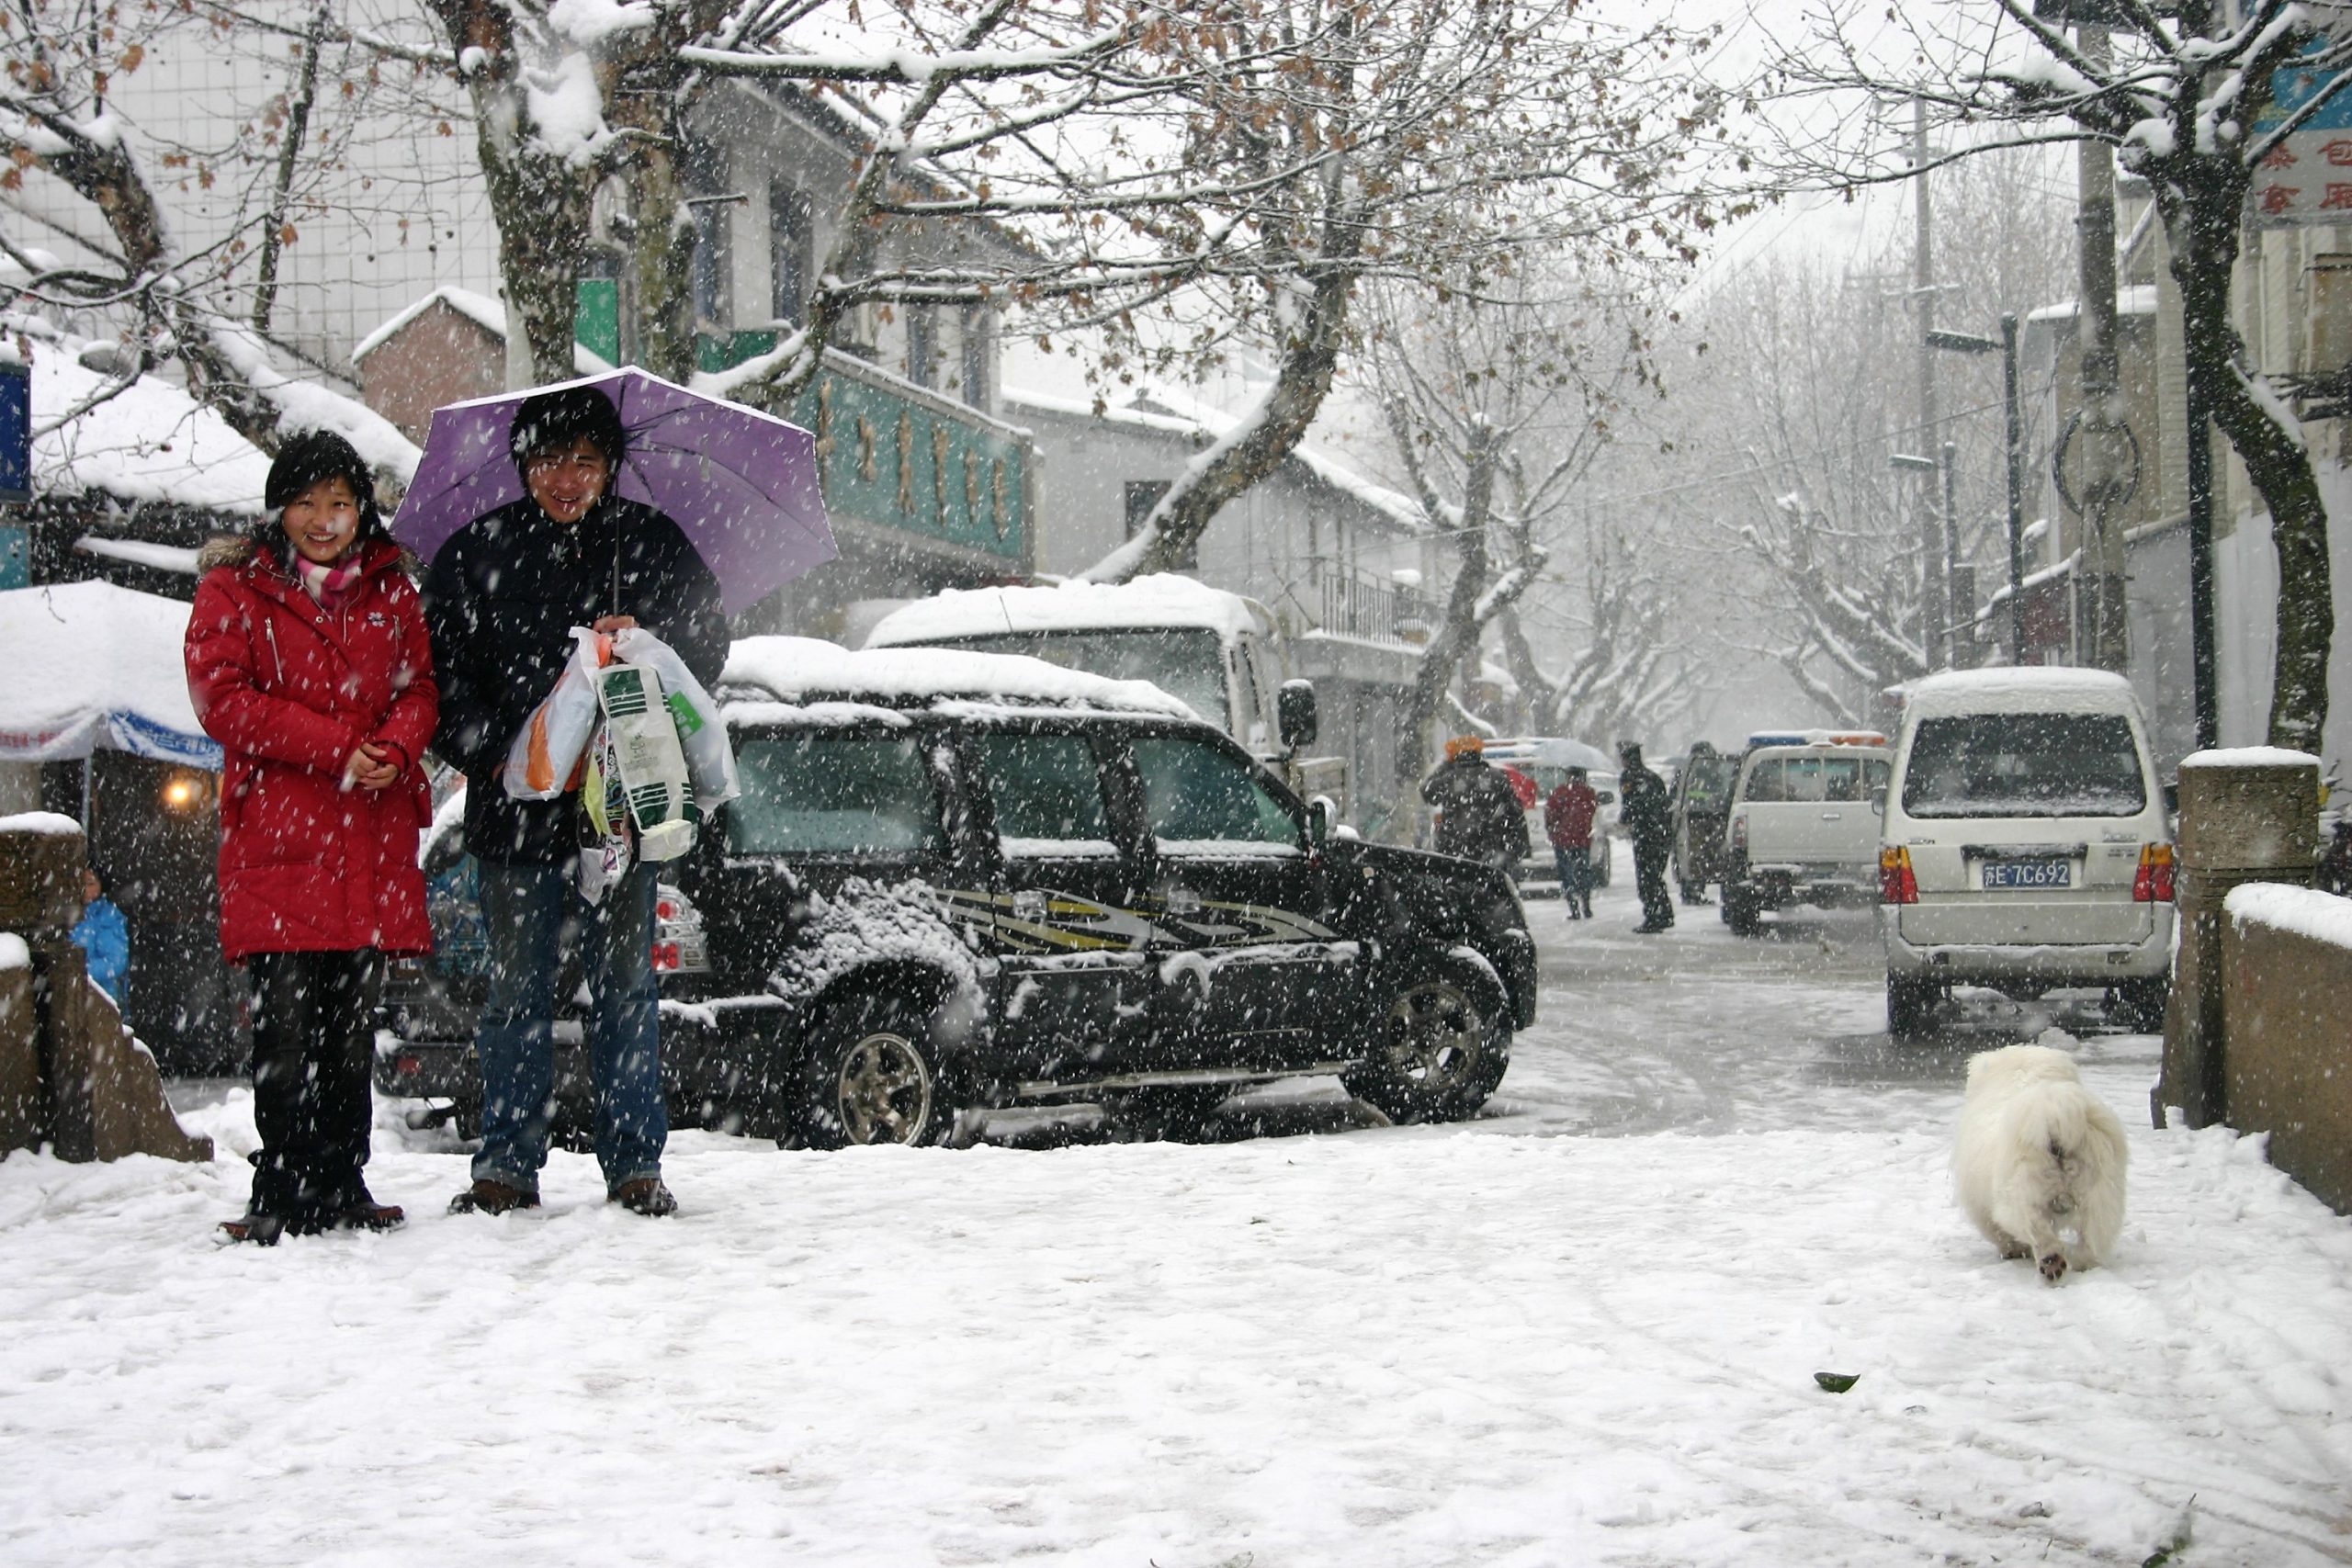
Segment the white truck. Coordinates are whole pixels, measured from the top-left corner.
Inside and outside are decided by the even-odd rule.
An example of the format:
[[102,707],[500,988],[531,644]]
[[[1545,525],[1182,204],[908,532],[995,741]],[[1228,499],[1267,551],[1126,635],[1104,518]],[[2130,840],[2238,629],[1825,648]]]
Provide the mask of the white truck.
[[874,626],[863,645],[870,649],[923,646],[1025,655],[1100,676],[1148,682],[1185,703],[1201,719],[1219,727],[1269,765],[1286,772],[1300,793],[1329,795],[1351,821],[1361,814],[1350,790],[1356,772],[1342,756],[1291,757],[1281,743],[1284,669],[1283,639],[1272,614],[1260,602],[1175,574],[1156,574],[1122,584],[1071,583],[946,591],[893,610]]
[[1756,935],[1764,913],[1799,903],[1826,907],[1875,903],[1879,896],[1879,818],[1872,807],[1873,793],[1885,790],[1893,753],[1880,732],[1762,731],[1750,737],[1740,767],[1725,827],[1721,917],[1736,935]]

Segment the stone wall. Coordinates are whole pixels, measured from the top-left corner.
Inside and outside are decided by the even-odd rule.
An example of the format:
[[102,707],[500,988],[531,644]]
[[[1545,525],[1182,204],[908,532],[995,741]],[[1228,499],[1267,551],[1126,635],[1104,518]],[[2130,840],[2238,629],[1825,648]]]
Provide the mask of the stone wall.
[[2352,900],[2304,887],[2251,883],[2229,893],[2221,935],[2225,1039],[2223,1067],[2226,1121],[2241,1132],[2270,1134],[2270,1161],[2341,1213],[2352,1213]]

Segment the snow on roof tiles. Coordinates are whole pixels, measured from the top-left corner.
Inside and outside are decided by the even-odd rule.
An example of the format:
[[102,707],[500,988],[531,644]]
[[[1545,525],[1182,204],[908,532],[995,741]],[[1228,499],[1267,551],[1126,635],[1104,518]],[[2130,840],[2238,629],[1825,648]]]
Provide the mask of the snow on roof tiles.
[[[29,388],[34,427],[32,487],[38,495],[103,494],[130,503],[164,503],[221,513],[258,514],[269,459],[212,411],[161,378],[147,374],[94,404],[113,378],[80,365],[70,344],[44,343],[35,345]],[[78,407],[83,411],[54,429],[47,428]]]

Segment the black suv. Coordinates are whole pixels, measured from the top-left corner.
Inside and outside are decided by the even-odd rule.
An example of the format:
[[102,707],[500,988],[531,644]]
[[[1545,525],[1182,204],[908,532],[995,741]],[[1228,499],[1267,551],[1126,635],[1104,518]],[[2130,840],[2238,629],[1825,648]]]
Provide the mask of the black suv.
[[[1326,804],[1307,806],[1239,746],[1150,685],[1094,678],[1023,658],[914,649],[852,653],[808,638],[754,637],[737,642],[720,686],[744,790],[666,876],[699,913],[708,968],[664,976],[663,1058],[679,1118],[816,1145],[938,1140],[962,1108],[1114,1100],[1205,1108],[1251,1081],[1329,1073],[1395,1120],[1440,1120],[1474,1114],[1504,1076],[1511,1034],[1534,1016],[1534,951],[1515,891],[1498,874],[1464,861],[1363,842],[1329,828]],[[1295,682],[1283,696],[1285,744],[1312,738],[1312,690]]]

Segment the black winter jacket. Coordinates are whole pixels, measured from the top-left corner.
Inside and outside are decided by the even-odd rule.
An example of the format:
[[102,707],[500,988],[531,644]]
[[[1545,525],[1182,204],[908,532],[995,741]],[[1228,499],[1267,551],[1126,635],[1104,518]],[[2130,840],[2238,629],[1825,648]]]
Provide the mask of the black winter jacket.
[[1500,771],[1478,757],[1467,755],[1448,760],[1433,772],[1420,787],[1423,800],[1443,813],[1437,828],[1435,848],[1441,852],[1480,861],[1507,869],[1527,857],[1531,844],[1524,814],[1511,785]]
[[424,606],[441,691],[440,726],[434,749],[467,777],[466,846],[482,860],[503,863],[552,863],[569,859],[578,848],[577,792],[544,803],[509,800],[496,776],[514,736],[554,685],[573,649],[569,630],[611,614],[629,615],[670,646],[706,687],[715,685],[729,648],[719,588],[708,568],[672,518],[650,506],[609,495],[575,525],[556,522],[528,497],[485,514],[452,536],[435,558],[424,585]]

